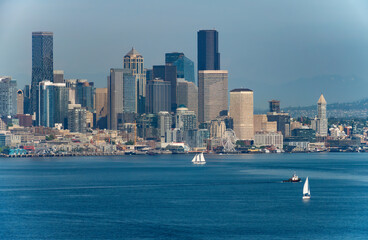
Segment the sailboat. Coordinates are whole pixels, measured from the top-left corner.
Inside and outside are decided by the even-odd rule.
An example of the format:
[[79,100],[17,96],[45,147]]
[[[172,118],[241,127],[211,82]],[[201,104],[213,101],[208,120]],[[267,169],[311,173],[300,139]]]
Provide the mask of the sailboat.
[[309,183],[308,178],[307,176],[303,189],[303,199],[310,199],[310,196],[311,198]]
[[203,153],[199,154],[197,154],[193,157],[192,162],[194,164],[200,164],[202,165],[206,163]]

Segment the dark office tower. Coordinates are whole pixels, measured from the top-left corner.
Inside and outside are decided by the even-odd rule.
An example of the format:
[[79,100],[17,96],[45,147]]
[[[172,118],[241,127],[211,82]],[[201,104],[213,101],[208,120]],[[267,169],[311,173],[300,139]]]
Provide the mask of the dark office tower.
[[65,129],[67,128],[68,114],[68,107],[69,91],[65,83],[55,83],[53,84],[54,88],[54,122],[57,123],[61,123]]
[[80,104],[82,108],[83,107],[86,108],[87,111],[93,112],[94,108],[94,102],[93,104],[94,96],[94,83],[92,82],[88,82],[87,80],[83,79],[79,79],[77,80],[76,89],[76,104]]
[[147,69],[145,70],[146,72],[146,82],[150,81],[154,79],[153,76],[153,69]]
[[24,97],[24,114],[32,114],[31,109],[31,96],[30,85],[25,85],[25,87],[23,91]]
[[270,101],[269,102],[269,111],[272,112],[280,113],[280,101],[276,100],[272,100]]
[[111,70],[110,68],[110,76],[108,76],[107,81],[107,90],[108,88],[107,103],[108,108],[107,115],[107,125],[108,129],[115,130],[119,129],[118,128],[118,116],[123,113],[123,69],[116,69],[112,68]]
[[171,65],[176,66],[177,70],[177,78],[185,79],[186,81],[195,83],[194,70],[194,62],[192,61],[183,54],[185,53],[172,52],[174,53],[166,53],[165,56],[165,64],[167,65]]
[[153,77],[154,79],[158,78],[163,80],[164,81],[170,82],[171,86],[171,95],[170,100],[171,98],[169,105],[171,106],[169,110],[164,110],[166,111],[170,111],[175,112],[177,108],[177,96],[176,98],[177,92],[177,77],[176,66],[164,65],[161,65],[157,66],[153,66]]
[[203,70],[220,70],[220,54],[218,51],[218,32],[215,30],[199,30],[198,33],[197,37],[198,43],[198,51],[197,55],[198,59],[198,71]]
[[171,92],[170,82],[162,80],[163,79],[155,79],[153,80],[148,82],[147,85],[147,95],[148,109],[148,113],[152,113],[156,114],[161,111],[170,111],[170,96],[171,98],[170,90]]
[[53,32],[33,32],[32,35],[32,76],[31,99],[31,114],[39,112],[38,109],[38,88],[40,82],[46,80],[53,82]]
[[55,70],[53,71],[54,77],[54,83],[65,83],[64,76],[64,71],[62,70]]

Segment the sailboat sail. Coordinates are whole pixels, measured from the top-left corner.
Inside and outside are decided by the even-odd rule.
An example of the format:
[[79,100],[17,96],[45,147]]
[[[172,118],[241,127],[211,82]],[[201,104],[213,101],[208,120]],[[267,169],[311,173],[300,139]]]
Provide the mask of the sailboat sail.
[[205,159],[203,153],[201,153],[200,157],[200,161],[203,162],[205,162]]
[[303,189],[303,195],[307,194],[310,195],[310,191],[308,178],[307,176]]
[[192,162],[196,162],[197,158],[197,154],[193,157]]

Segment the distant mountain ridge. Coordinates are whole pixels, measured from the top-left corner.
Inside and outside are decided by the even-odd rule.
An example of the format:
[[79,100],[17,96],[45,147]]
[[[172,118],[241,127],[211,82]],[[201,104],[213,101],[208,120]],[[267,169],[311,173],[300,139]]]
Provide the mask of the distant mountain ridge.
[[[341,103],[337,103],[327,104],[327,113],[328,117],[347,118],[351,118],[355,117],[362,118],[368,118],[368,97],[360,100],[351,102]],[[289,112],[292,117],[301,117],[299,116],[313,117],[317,115],[317,104],[309,106],[301,107],[291,107],[283,108],[283,112]]]

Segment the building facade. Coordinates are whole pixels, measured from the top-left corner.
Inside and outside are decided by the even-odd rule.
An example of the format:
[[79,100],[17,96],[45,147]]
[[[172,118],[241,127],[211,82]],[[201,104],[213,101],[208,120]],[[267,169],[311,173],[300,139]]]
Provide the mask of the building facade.
[[108,78],[107,84],[108,88],[108,100],[107,104],[108,106],[107,125],[108,129],[117,130],[118,128],[118,118],[123,112],[123,69],[116,69],[112,68],[111,70],[110,68],[110,75]]
[[273,146],[279,149],[283,149],[283,135],[279,132],[256,132],[254,138],[254,144],[256,147],[269,146]]
[[147,86],[147,97],[148,109],[148,113],[152,113],[156,114],[161,111],[165,111],[170,112],[171,110],[170,101],[171,103],[171,86],[170,82],[162,80],[163,79],[155,79],[151,81],[150,81]]
[[145,111],[146,86],[146,74],[144,66],[144,59],[142,55],[137,51],[133,48],[124,56],[124,60],[123,67],[125,69],[130,69],[132,70],[132,74],[135,76],[137,85],[137,108],[139,113],[144,113]]
[[190,82],[195,83],[194,66],[194,62],[185,56],[184,53],[172,52],[174,53],[166,53],[165,56],[165,64],[167,65],[171,65],[176,66],[177,76],[178,80],[180,78]]
[[17,95],[17,101],[16,99],[17,103],[17,114],[23,114],[24,112],[24,95],[23,90],[19,89],[18,89],[17,93],[16,97]]
[[238,139],[243,140],[250,140],[254,139],[254,129],[253,106],[253,91],[249,89],[235,89],[230,92],[230,115],[233,119],[233,125],[235,133]]
[[228,109],[228,70],[206,70],[204,71],[199,71],[198,74],[198,118],[201,123],[209,121],[214,119],[218,116],[220,112]]
[[327,109],[327,103],[322,93],[318,101],[317,106],[318,113],[317,118],[317,129],[316,134],[321,137],[326,137],[328,134],[328,128]]
[[215,30],[200,30],[197,34],[197,45],[198,51],[197,55],[198,59],[198,71],[205,70],[220,70],[220,54],[218,51],[218,32]]
[[198,87],[192,82],[187,81],[183,79],[178,79],[177,84],[177,105],[179,106],[183,105],[187,107],[190,111],[194,111],[197,117],[198,115]]
[[13,116],[17,114],[17,85],[16,81],[12,80],[11,81],[11,77],[0,77],[0,116],[5,117],[9,116]]
[[94,104],[95,102],[96,119],[96,124],[98,128],[103,129],[107,128],[107,120],[108,108],[107,103],[108,89],[106,88],[96,88],[95,93],[95,99]]
[[46,80],[38,83],[38,104],[37,102],[38,107],[38,111],[36,114],[36,120],[37,126],[52,127],[54,127],[54,117],[55,109],[54,88],[54,84],[50,81]]
[[138,102],[136,101],[138,100],[137,95],[137,83],[136,78],[133,74],[133,71],[130,69],[124,69],[123,72],[123,108],[124,113],[137,113]]
[[80,104],[69,104],[68,107],[68,129],[72,132],[86,133],[87,125],[87,112],[85,108],[82,108]]
[[65,83],[55,83],[53,84],[54,88],[54,106],[55,110],[54,115],[54,122],[57,123],[61,123],[65,129],[66,127],[67,129],[68,119],[68,103],[69,95],[68,97],[69,92],[67,88]]
[[38,86],[41,81],[48,80],[53,83],[53,32],[32,32],[32,76],[31,99],[31,107],[32,115],[34,112],[38,113],[38,91],[39,87]]
[[64,76],[64,71],[62,70],[55,70],[53,71],[54,83],[65,83]]

